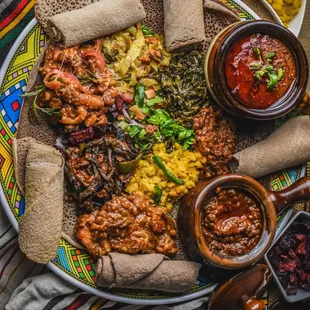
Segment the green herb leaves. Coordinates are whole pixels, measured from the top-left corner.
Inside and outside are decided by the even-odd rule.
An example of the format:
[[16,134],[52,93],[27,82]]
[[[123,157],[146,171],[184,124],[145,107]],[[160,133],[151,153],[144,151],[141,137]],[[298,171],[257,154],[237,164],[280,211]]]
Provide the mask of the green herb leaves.
[[256,80],[256,81],[260,82],[264,81],[264,77],[268,78],[266,82],[267,82],[267,89],[271,91],[272,90],[276,87],[277,83],[282,79],[284,72],[282,68],[276,68],[272,65],[271,64],[274,57],[276,57],[276,52],[272,51],[267,54],[265,58],[267,63],[266,65],[263,65],[263,61],[262,54],[259,48],[257,47],[253,47],[253,52],[256,56],[258,58],[258,62],[255,61],[250,64],[250,68],[255,71],[254,76]]
[[144,106],[144,102],[145,94],[144,86],[142,84],[138,83],[136,86],[135,90],[134,101],[137,106],[141,108]]
[[164,98],[165,108],[173,118],[177,120],[181,124],[186,127],[191,128],[192,124],[192,118],[199,112],[201,108],[208,106],[209,102],[208,101],[207,89],[203,69],[203,56],[197,51],[193,51],[188,53],[173,54],[170,63],[169,68],[159,70],[156,76],[161,85],[161,89],[158,93]]

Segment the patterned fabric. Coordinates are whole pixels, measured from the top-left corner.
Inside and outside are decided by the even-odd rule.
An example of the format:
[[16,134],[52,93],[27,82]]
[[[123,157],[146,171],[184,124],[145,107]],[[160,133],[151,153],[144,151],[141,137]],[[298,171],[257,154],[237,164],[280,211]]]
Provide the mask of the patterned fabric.
[[12,45],[21,32],[34,16],[34,12],[33,7],[36,0],[1,0],[0,3],[0,67],[4,60]]

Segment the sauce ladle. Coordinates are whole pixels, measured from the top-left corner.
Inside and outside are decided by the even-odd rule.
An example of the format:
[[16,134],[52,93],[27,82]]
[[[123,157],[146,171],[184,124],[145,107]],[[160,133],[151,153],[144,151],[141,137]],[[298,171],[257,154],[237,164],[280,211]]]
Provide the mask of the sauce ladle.
[[[230,175],[219,176],[208,181],[201,181],[187,194],[182,198],[179,209],[177,219],[179,236],[185,251],[193,260],[207,263],[211,266],[232,269],[237,269],[244,268],[253,264],[261,258],[271,245],[275,235],[278,214],[294,202],[310,199],[310,177],[304,177],[298,180],[292,185],[281,191],[270,191],[265,188],[258,182],[250,177],[236,174],[228,174]],[[216,252],[209,247],[202,233],[202,216],[203,208],[210,197],[218,187],[238,189],[248,193],[258,201],[261,207],[262,221],[263,232],[260,239],[254,248],[245,255],[237,256],[225,256]]]

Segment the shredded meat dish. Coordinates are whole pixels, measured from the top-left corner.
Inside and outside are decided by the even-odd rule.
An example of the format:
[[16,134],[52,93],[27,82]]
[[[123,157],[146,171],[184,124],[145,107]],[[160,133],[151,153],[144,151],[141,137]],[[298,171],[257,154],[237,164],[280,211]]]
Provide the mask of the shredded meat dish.
[[65,172],[70,184],[69,189],[69,194],[76,199],[80,207],[88,212],[102,206],[104,202],[112,198],[112,194],[119,195],[133,175],[130,172],[121,174],[119,170],[119,163],[122,163],[134,160],[138,156],[139,152],[131,142],[130,138],[124,134],[122,130],[112,125],[108,125],[94,131],[90,137],[90,129],[72,134],[70,138],[75,137],[69,141],[76,143],[81,141],[85,138],[92,138],[92,141],[80,143],[78,146],[68,146],[64,152],[66,159],[65,168]]
[[105,114],[109,106],[113,104],[118,94],[112,74],[106,67],[105,59],[101,53],[102,39],[98,39],[92,44],[67,48],[63,48],[50,44],[44,55],[44,63],[40,70],[43,76],[43,80],[45,88],[41,93],[39,97],[38,104],[41,109],[47,109],[52,116],[56,116],[57,121],[63,124],[67,131],[76,131],[81,124],[87,127],[93,126],[100,127],[108,122]]
[[76,238],[80,241],[90,254],[95,257],[99,257],[112,251],[129,254],[146,253],[160,253],[166,255],[171,255],[177,253],[177,247],[174,239],[176,235],[176,230],[174,222],[165,212],[163,208],[153,206],[148,198],[140,194],[128,196],[115,196],[99,210],[96,210],[89,214],[85,214],[78,217],[76,228]]
[[202,155],[206,157],[207,162],[203,170],[203,177],[209,177],[231,173],[228,164],[232,157],[235,147],[235,137],[234,126],[231,120],[227,119],[220,110],[216,110],[211,106],[202,110],[199,114],[194,117],[193,124],[193,128],[196,134],[194,145],[195,149],[199,151]]

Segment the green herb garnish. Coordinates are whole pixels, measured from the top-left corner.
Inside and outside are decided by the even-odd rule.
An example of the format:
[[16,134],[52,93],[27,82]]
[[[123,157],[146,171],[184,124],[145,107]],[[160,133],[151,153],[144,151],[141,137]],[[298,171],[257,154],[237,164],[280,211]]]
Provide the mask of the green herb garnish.
[[260,49],[257,47],[253,47],[253,51],[254,53],[258,58],[260,62],[261,64],[262,62],[262,57]]
[[33,90],[34,91],[26,92],[23,94],[19,95],[19,97],[30,97],[39,95],[45,88],[45,86],[43,85],[39,85],[35,87],[34,86]]
[[283,76],[283,69],[281,68],[277,69],[277,73],[276,74],[274,66],[270,64],[272,60],[276,55],[277,54],[273,51],[269,52],[266,56],[267,65],[263,66],[262,55],[260,49],[257,47],[253,47],[253,51],[256,56],[257,56],[259,60],[259,64],[254,62],[250,64],[250,68],[254,70],[255,70],[254,76],[257,81],[260,82],[264,76],[268,76],[267,87],[268,90],[273,90],[278,82],[279,81],[280,81]]
[[170,181],[178,185],[183,185],[184,183],[184,181],[183,180],[178,178],[172,173],[168,170],[162,161],[160,157],[156,156],[153,156],[152,158],[154,162],[163,172],[169,181]]
[[278,79],[279,82],[282,78],[284,73],[284,70],[281,68],[279,68],[277,73]]
[[273,51],[271,52],[269,52],[266,56],[265,58],[268,60],[269,59],[271,59],[275,57],[276,55],[277,54]]
[[274,71],[270,71],[268,72],[267,72],[269,79],[267,85],[267,89],[270,90],[274,89],[278,81],[278,77],[276,73]]
[[154,32],[147,26],[143,24],[141,28],[142,30],[143,35],[147,37],[148,36],[154,36]]
[[44,108],[37,105],[37,101],[38,97],[45,89],[45,85],[41,85],[34,87],[32,91],[31,92],[27,92],[18,96],[23,97],[35,97],[32,104],[33,112],[37,119],[39,119],[39,115],[38,111],[39,111],[50,116],[61,116],[61,113],[59,109],[57,108]]

